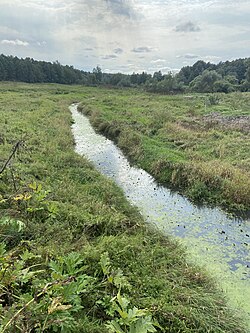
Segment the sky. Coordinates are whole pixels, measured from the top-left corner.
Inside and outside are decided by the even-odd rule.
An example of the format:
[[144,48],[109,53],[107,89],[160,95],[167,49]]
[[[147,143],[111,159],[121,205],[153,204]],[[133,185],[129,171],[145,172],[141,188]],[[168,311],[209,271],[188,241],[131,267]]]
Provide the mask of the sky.
[[76,68],[83,70],[90,71],[98,65],[106,72],[116,72],[129,73],[146,71],[150,73],[161,70],[163,73],[174,72],[185,66],[194,64],[198,59],[215,63],[240,58],[250,57],[250,0],[98,0],[0,0],[0,54],[12,55],[24,58],[29,57],[39,60],[50,61],[58,61],[62,64],[72,65]]

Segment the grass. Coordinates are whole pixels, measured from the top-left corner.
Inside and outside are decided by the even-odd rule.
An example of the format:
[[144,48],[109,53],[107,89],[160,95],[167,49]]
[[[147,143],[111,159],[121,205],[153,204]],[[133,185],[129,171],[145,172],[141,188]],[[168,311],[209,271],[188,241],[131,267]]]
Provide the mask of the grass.
[[[160,332],[223,332],[227,333],[246,332],[244,322],[237,311],[229,309],[222,293],[207,273],[187,262],[185,252],[178,243],[149,229],[136,209],[129,205],[120,189],[111,181],[99,174],[91,164],[74,152],[74,142],[70,127],[72,121],[68,107],[71,103],[96,96],[98,90],[79,87],[52,85],[35,85],[4,83],[0,85],[1,138],[0,151],[1,166],[9,155],[14,144],[19,140],[23,140],[23,144],[9,167],[0,176],[0,206],[1,210],[0,229],[0,332],[113,332],[108,323],[118,323],[128,332],[116,309],[119,289],[132,306],[142,309],[160,324],[155,329]],[[128,140],[136,142],[142,138],[134,132]],[[127,98],[127,92],[119,98]]]
[[240,93],[209,95],[194,94],[190,96],[182,95],[170,96],[154,95],[134,90],[119,90],[91,89],[82,99],[81,110],[89,115],[92,123],[97,130],[116,142],[133,163],[138,165],[150,173],[160,182],[184,194],[192,200],[199,203],[203,202],[213,205],[218,205],[230,211],[250,211],[250,161],[249,157],[250,145],[249,135],[250,131],[249,119],[250,93]]

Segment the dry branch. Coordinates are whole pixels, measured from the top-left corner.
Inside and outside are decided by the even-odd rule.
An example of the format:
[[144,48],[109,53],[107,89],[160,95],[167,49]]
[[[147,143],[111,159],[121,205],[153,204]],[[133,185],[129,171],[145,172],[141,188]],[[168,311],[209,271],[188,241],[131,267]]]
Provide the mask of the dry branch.
[[22,140],[21,140],[17,142],[13,147],[12,151],[10,155],[4,164],[1,170],[0,169],[0,174],[2,174],[9,164],[11,160],[15,154],[17,150],[18,150],[20,146],[23,142]]

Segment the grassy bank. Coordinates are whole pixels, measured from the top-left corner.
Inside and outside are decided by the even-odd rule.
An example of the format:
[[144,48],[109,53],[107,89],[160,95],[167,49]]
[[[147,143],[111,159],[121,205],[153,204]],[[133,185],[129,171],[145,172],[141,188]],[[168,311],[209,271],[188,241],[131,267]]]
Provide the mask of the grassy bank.
[[90,90],[80,87],[50,85],[0,84],[0,91],[0,161],[2,167],[10,156],[13,147],[17,147],[16,154],[0,175],[0,206],[1,210],[0,229],[0,332],[127,332],[223,332],[227,333],[246,332],[236,312],[228,309],[224,297],[206,273],[186,262],[185,253],[177,243],[146,228],[139,213],[129,205],[120,189],[96,171],[91,164],[74,152],[74,143],[70,127],[72,119],[68,109],[69,104],[90,96]]
[[230,210],[250,210],[250,161],[249,157],[250,145],[249,135],[250,131],[250,93],[242,93],[207,95],[198,94],[189,96],[183,95],[171,96],[153,95],[131,90],[119,90],[91,89],[86,95],[81,104],[82,111],[90,116],[91,122],[98,131],[115,141],[118,145],[131,160],[154,176],[158,181],[179,191],[194,201],[218,205]]

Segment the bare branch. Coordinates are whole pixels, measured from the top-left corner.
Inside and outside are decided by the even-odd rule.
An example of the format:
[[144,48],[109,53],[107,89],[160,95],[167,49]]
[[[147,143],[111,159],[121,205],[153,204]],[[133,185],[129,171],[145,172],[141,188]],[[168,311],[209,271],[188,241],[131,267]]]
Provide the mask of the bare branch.
[[22,140],[21,140],[17,142],[14,146],[10,155],[4,164],[1,170],[0,169],[0,174],[2,174],[9,164],[11,160],[15,154],[16,152],[19,148],[23,142]]

